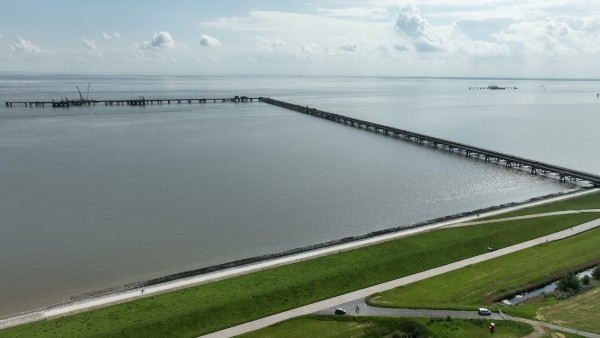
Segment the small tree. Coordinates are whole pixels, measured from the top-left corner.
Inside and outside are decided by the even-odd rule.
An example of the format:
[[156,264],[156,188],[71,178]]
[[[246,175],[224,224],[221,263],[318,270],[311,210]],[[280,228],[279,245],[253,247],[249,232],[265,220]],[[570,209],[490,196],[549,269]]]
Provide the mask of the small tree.
[[571,272],[567,272],[558,282],[558,288],[560,291],[567,292],[571,290],[576,292],[580,290],[580,282],[578,278]]
[[599,265],[595,267],[592,272],[592,277],[597,280],[600,281],[600,265]]
[[591,283],[591,277],[588,275],[584,275],[581,279],[581,283],[586,286],[589,286]]

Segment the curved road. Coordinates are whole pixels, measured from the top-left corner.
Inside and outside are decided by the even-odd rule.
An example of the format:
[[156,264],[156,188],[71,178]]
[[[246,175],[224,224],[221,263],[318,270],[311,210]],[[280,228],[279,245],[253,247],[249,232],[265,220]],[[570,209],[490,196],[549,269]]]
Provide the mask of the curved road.
[[[315,314],[322,315],[333,315],[336,308],[340,307],[347,311],[347,315],[356,316],[404,317],[446,318],[446,317],[465,319],[487,319],[497,321],[502,321],[507,320],[523,322],[535,326],[540,326],[557,331],[567,332],[579,335],[585,337],[596,338],[600,338],[600,335],[576,330],[548,323],[510,316],[505,314],[493,313],[489,316],[483,316],[478,314],[476,310],[470,311],[442,310],[414,309],[384,308],[372,307],[366,304],[363,298],[349,302],[330,308],[315,312]],[[355,313],[356,306],[359,306],[359,312]]]
[[[332,308],[335,308],[343,304],[360,301],[372,294],[392,289],[464,267],[518,251],[551,241],[555,241],[575,235],[595,228],[600,226],[600,218],[562,231],[483,254],[411,275],[338,296],[266,317],[206,335],[201,336],[207,338],[230,337],[257,330],[294,317],[310,314]],[[597,334],[589,337],[596,337],[600,338]],[[563,213],[573,213],[573,211],[567,211]],[[523,216],[528,219],[531,216]],[[353,308],[347,310],[353,311]]]

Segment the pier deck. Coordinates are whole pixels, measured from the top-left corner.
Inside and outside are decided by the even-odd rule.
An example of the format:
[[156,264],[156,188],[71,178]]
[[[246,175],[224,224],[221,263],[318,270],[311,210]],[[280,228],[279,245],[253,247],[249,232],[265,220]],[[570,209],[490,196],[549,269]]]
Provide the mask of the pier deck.
[[221,102],[252,102],[261,98],[257,97],[236,96],[231,98],[178,98],[156,99],[147,99],[143,97],[132,99],[117,99],[95,100],[68,99],[47,101],[49,100],[13,101],[5,101],[6,107],[14,107],[14,105],[23,105],[27,107],[53,107],[88,106],[99,104],[110,105],[120,105],[141,106],[159,104],[180,104],[185,103],[190,104],[194,103]]
[[589,182],[592,186],[600,187],[600,176],[546,163],[478,147],[443,139],[405,130],[358,119],[349,117],[299,105],[289,103],[268,98],[262,98],[262,102],[310,115],[381,134],[422,144],[426,144],[436,148],[446,149],[451,152],[456,152],[465,154],[466,156],[481,159],[487,162],[493,161],[501,163],[510,168],[527,169],[534,175],[540,173],[556,178],[563,183],[567,180],[574,181],[579,180]]
[[273,99],[264,97],[235,96],[231,98],[186,98],[148,99],[141,97],[134,99],[95,100],[72,100],[66,99],[58,101],[5,101],[6,107],[12,107],[19,104],[23,104],[27,107],[54,107],[87,106],[99,104],[120,106],[122,105],[137,106],[169,104],[196,103],[204,104],[208,102],[249,102],[258,101],[336,122],[396,138],[414,142],[463,154],[489,162],[493,161],[503,164],[507,167],[528,170],[534,175],[539,173],[556,178],[563,183],[567,180],[588,182],[593,186],[600,187],[600,175],[596,175],[508,154],[422,134],[337,114]]

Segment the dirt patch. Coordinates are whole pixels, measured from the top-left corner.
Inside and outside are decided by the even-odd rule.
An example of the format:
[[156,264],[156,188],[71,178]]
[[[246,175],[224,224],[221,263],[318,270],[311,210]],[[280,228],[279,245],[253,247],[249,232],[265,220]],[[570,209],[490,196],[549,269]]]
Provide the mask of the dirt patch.
[[545,327],[535,323],[529,323],[532,327],[534,330],[533,332],[528,335],[523,337],[524,338],[538,338],[542,337],[547,334],[547,330]]

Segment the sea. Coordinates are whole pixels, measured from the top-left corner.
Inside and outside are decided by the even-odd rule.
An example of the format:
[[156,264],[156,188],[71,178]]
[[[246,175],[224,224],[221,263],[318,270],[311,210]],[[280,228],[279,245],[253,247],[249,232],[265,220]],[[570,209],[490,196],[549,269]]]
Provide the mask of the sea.
[[[147,99],[268,97],[600,175],[597,137],[600,130],[600,80],[361,77],[237,76],[24,73],[5,72],[0,77],[0,317],[60,303],[73,296],[257,256],[268,255],[388,229],[408,227],[437,218],[558,193],[586,186],[585,182],[564,182],[437,149],[380,135],[255,101],[244,103],[221,102],[156,104],[141,106],[107,106],[103,104],[68,108],[6,106],[4,101],[39,101],[81,97],[92,99]],[[475,89],[490,85],[518,88],[502,90]]]

